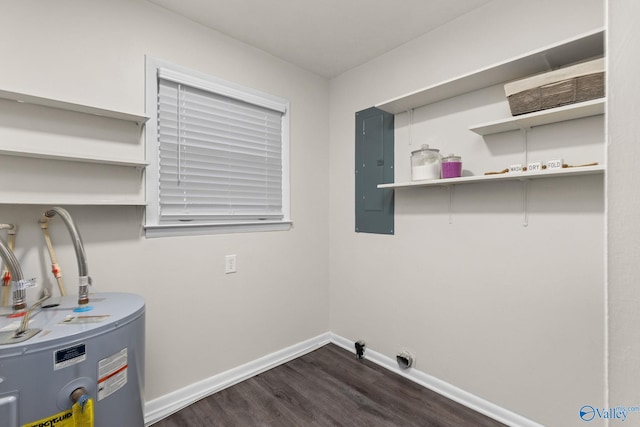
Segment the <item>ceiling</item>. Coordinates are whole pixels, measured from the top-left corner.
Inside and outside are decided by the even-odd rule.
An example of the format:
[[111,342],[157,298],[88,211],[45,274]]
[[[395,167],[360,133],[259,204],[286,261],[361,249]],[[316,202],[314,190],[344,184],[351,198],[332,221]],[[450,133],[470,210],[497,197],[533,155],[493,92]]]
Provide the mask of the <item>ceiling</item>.
[[270,53],[280,58],[330,79],[393,49],[491,1],[486,0],[252,0],[147,0],[201,24]]

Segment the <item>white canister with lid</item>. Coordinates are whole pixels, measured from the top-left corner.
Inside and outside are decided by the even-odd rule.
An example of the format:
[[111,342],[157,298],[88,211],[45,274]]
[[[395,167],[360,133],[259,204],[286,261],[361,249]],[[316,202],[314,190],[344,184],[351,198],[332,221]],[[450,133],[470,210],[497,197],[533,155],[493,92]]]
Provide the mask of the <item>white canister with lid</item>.
[[413,181],[422,180],[428,180],[439,179],[441,174],[441,163],[442,157],[440,154],[438,149],[429,148],[425,143],[420,150],[413,151],[411,154],[411,178]]

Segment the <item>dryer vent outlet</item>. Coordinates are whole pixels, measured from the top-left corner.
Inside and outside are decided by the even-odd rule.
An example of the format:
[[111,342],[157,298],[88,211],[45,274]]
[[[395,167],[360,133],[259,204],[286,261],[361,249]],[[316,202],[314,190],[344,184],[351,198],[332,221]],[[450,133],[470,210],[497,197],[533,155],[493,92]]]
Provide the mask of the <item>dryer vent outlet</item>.
[[355,342],[355,346],[356,356],[359,359],[363,359],[364,357],[365,348],[366,344],[363,340],[359,340]]
[[414,361],[414,357],[413,356],[410,352],[406,351],[401,351],[403,352],[398,353],[396,357],[397,362],[400,368],[403,369],[407,369],[413,366]]

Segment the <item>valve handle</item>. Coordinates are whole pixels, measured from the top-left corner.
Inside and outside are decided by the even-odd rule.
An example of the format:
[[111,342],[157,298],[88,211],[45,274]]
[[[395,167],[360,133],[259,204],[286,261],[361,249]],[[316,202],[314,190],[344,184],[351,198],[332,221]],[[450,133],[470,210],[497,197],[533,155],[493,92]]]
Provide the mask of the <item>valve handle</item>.
[[77,401],[78,404],[81,408],[81,412],[84,412],[85,406],[88,401],[89,401],[90,397],[86,394],[83,394]]

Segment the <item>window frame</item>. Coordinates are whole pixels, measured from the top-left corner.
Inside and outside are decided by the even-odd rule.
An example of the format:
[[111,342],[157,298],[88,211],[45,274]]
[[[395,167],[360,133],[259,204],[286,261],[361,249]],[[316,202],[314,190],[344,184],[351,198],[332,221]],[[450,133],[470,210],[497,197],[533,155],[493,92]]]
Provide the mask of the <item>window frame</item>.
[[[145,150],[147,165],[145,175],[145,192],[147,204],[145,211],[144,228],[146,237],[181,236],[226,233],[290,230],[292,222],[290,216],[290,170],[289,159],[290,141],[289,122],[290,114],[289,101],[273,95],[183,67],[149,56],[145,56],[145,101],[147,114],[150,118],[145,127]],[[158,130],[158,90],[160,68],[164,75],[171,75],[171,79],[179,79],[185,84],[252,104],[283,111],[282,116],[282,208],[283,218],[270,220],[229,220],[217,222],[190,221],[186,222],[164,223],[160,221],[159,191],[159,153]]]

